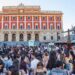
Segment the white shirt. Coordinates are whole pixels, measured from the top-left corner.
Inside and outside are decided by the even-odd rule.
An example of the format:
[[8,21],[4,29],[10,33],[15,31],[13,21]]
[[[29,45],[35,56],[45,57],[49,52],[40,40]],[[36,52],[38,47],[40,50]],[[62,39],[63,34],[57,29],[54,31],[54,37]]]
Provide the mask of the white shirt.
[[37,67],[38,62],[39,64],[39,60],[35,58],[35,60],[34,58],[31,62],[31,67],[32,69],[36,69]]

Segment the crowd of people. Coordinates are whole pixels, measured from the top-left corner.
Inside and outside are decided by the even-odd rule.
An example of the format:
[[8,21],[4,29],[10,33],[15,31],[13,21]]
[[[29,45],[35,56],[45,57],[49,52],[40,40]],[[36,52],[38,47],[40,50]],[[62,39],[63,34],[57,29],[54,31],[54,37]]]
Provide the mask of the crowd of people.
[[68,50],[67,46],[56,46],[55,50],[53,50],[49,51],[45,46],[43,46],[39,45],[41,46],[31,47],[23,46],[7,47],[0,47],[0,75],[75,75],[75,47],[72,47],[72,48]]

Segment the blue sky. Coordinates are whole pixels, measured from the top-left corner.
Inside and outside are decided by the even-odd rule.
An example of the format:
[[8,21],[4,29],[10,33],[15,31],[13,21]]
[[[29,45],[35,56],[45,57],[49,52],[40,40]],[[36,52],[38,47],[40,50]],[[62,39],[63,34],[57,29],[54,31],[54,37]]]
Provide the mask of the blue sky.
[[62,11],[64,13],[63,18],[63,29],[66,30],[69,28],[71,28],[72,25],[75,26],[75,0],[0,0],[0,11],[2,8],[2,6],[6,6],[19,5],[17,4],[23,3],[25,5],[39,5],[40,6],[42,10],[51,10]]

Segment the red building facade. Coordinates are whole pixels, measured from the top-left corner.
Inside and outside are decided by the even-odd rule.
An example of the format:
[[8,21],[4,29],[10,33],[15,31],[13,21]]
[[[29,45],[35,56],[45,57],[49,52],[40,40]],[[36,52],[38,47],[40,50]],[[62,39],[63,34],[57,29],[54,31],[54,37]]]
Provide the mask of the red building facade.
[[18,5],[20,6],[9,6],[3,7],[2,11],[0,13],[0,29],[2,33],[9,33],[9,31],[10,31],[14,32],[15,30],[15,32],[19,30],[21,33],[22,31],[27,33],[27,32],[32,34],[32,31],[34,31],[34,34],[37,33],[37,35],[39,30],[40,34],[44,31],[44,32],[46,31],[50,33],[53,31],[57,32],[61,32],[63,27],[62,21],[62,17],[63,13],[59,11],[42,11],[40,7],[38,6],[25,6],[22,4]]

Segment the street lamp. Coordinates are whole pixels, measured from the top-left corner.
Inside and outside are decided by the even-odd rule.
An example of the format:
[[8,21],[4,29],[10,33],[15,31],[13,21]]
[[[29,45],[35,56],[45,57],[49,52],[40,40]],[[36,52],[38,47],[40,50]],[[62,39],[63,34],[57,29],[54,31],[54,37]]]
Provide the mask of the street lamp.
[[67,39],[68,50],[70,50],[71,44],[70,34],[70,30],[68,28],[68,41]]
[[61,39],[60,36],[61,33],[57,32],[57,41],[59,41]]
[[57,31],[57,42],[58,40],[58,35],[59,33]]

